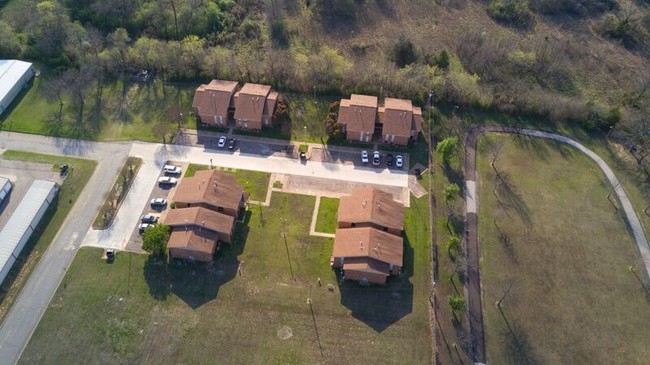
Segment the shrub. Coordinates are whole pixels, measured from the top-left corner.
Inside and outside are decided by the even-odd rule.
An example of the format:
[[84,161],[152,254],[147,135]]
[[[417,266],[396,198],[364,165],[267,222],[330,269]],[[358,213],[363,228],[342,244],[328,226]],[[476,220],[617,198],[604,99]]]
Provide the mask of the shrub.
[[464,311],[466,308],[466,302],[464,297],[460,295],[450,295],[448,298],[448,303],[453,312],[460,311]]
[[398,67],[402,68],[417,61],[419,57],[418,52],[414,44],[409,40],[403,36],[402,36],[394,46],[391,55],[391,59]]
[[529,8],[527,0],[490,0],[488,4],[487,11],[490,17],[491,17],[497,21],[510,25],[523,28],[531,27],[533,18],[532,13]]
[[275,41],[277,45],[281,46],[283,48],[287,47],[289,43],[289,37],[285,22],[283,18],[279,19],[276,19],[271,22],[271,38]]

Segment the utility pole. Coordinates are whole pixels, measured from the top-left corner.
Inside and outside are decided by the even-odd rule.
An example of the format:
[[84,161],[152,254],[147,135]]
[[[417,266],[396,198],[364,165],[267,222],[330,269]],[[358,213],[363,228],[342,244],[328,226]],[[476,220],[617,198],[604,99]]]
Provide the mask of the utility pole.
[[319,347],[320,353],[322,357],[324,356],[322,347],[315,317],[314,311],[312,306],[311,291],[312,287],[310,284],[309,291],[309,295],[307,301],[309,305],[310,309],[317,339],[317,342]]
[[290,257],[286,235],[287,235],[286,229],[286,225],[287,221],[285,218],[281,218],[282,226],[282,235],[284,240],[290,271],[291,275],[291,279],[295,281],[294,275],[293,274],[292,266]]

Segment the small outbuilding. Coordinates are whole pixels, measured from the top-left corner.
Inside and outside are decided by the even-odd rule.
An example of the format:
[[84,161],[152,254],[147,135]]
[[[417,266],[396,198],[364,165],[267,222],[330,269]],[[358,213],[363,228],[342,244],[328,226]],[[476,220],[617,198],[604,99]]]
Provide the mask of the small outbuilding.
[[19,93],[28,86],[29,83],[36,73],[32,63],[16,60],[0,60],[0,115],[2,115],[10,106],[12,102]]
[[6,178],[2,177],[0,177],[0,206],[4,201],[6,197],[10,192],[13,186],[10,180]]
[[5,225],[0,232],[0,283],[4,280],[32,234],[39,224],[41,219],[54,200],[58,191],[58,186],[55,182],[44,180],[35,180]]

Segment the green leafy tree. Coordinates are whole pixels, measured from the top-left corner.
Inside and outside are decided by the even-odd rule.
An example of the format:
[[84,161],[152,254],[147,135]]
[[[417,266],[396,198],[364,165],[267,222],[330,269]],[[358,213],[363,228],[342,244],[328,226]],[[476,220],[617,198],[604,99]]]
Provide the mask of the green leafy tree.
[[454,259],[460,253],[461,249],[461,242],[459,237],[455,236],[454,236],[449,237],[449,238],[446,246],[448,254]]
[[165,225],[155,224],[155,225],[146,229],[145,230],[142,235],[143,242],[142,246],[143,250],[148,251],[151,255],[161,257],[166,254],[167,242],[169,238],[170,234],[170,227]]
[[460,187],[455,183],[450,183],[452,184],[447,184],[443,189],[442,193],[446,204],[448,204],[457,197],[460,192]]
[[464,311],[466,308],[466,302],[464,297],[460,295],[454,294],[455,295],[450,295],[448,298],[448,303],[450,307],[454,313],[458,311]]
[[458,152],[458,148],[459,142],[458,137],[447,137],[438,143],[436,147],[436,152],[442,156],[444,163],[448,164],[450,159]]

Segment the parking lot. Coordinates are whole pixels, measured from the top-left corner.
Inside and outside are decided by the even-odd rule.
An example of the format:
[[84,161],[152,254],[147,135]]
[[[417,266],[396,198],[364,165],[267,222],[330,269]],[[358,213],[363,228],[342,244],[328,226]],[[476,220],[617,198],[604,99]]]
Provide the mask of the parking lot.
[[54,171],[51,164],[44,164],[0,159],[0,176],[7,178],[13,183],[13,187],[11,191],[0,205],[0,229],[2,229],[24,196],[34,180],[41,179],[53,181],[61,184],[63,179],[60,175],[58,171]]
[[[177,179],[177,183],[174,185],[156,183],[146,201],[147,202],[137,220],[133,222],[133,231],[126,245],[126,249],[130,251],[142,251],[142,239],[140,225],[142,223],[139,218],[143,215],[151,215],[155,216],[160,220],[164,215],[172,201],[171,196],[172,198],[176,186],[181,180],[187,166],[188,164],[170,161],[169,165],[179,166],[182,170],[180,174],[168,174],[161,168],[156,179],[165,176],[173,177]],[[167,204],[164,205],[152,206],[151,199],[162,198],[166,200]]]

